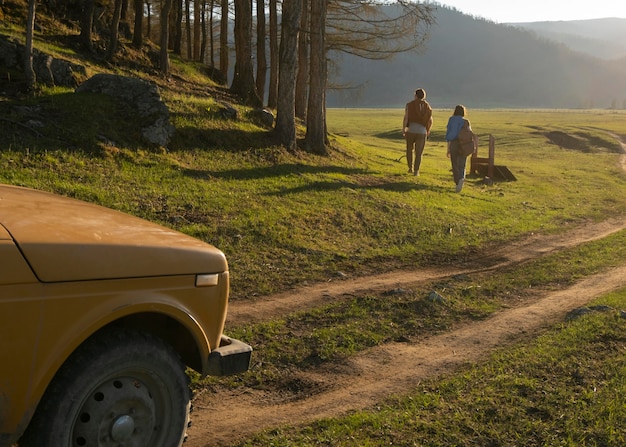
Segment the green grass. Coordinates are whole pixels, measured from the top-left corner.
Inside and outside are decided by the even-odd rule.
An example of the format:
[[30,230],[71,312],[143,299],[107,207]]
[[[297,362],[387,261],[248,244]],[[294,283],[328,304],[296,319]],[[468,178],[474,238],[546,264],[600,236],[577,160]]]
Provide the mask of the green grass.
[[622,446],[626,441],[626,428],[623,423],[626,417],[626,321],[615,308],[624,308],[626,304],[626,289],[597,300],[595,305],[614,306],[607,311],[591,313],[552,329],[535,340],[496,353],[486,363],[469,366],[457,373],[424,382],[403,396],[391,398],[372,409],[357,411],[345,417],[321,420],[302,427],[279,427],[236,445],[247,446],[382,446],[390,445],[413,446],[518,446],[523,447],[546,446]]
[[[387,291],[352,296],[343,299],[336,297],[329,304],[288,315],[277,315],[275,319],[257,324],[229,327],[229,334],[260,348],[255,354],[255,362],[264,365],[262,369],[254,369],[238,381],[254,387],[259,386],[278,390],[285,379],[284,370],[303,369],[343,361],[372,347],[399,340],[417,341],[452,328],[463,322],[484,319],[494,314],[552,290],[568,287],[579,279],[626,263],[626,229],[606,238],[578,246],[493,272],[480,272],[455,276],[409,288],[403,287],[394,293]],[[445,299],[442,304],[428,298],[431,291],[435,291]],[[220,382],[209,377],[203,384]]]
[[[399,132],[402,110],[329,110],[329,130],[351,136],[333,138],[338,149],[330,157],[290,154],[272,146],[266,131],[245,120],[227,121],[213,113],[217,103],[210,99],[166,93],[178,131],[169,151],[165,152],[139,146],[132,120],[112,104],[98,99],[97,108],[69,92],[40,97],[41,113],[55,112],[58,120],[48,122],[37,137],[24,129],[0,137],[0,182],[29,186],[88,200],[156,221],[217,245],[228,255],[233,281],[233,300],[267,294],[304,282],[325,280],[340,271],[353,276],[408,266],[429,265],[462,258],[491,243],[501,244],[531,232],[555,232],[569,225],[626,212],[623,196],[625,175],[617,165],[616,143],[606,132],[626,135],[623,114],[602,112],[555,112],[485,111],[469,112],[478,134],[488,131],[497,136],[496,163],[508,166],[519,181],[484,185],[481,178],[470,178],[462,194],[454,194],[443,139],[446,111],[436,111],[433,138],[428,142],[421,177],[407,176],[405,163],[396,161],[403,153],[403,141]],[[545,134],[563,126],[585,134],[581,148],[565,149],[550,143]],[[84,121],[70,121],[73,116],[85,117]]]
[[[518,181],[487,184],[479,177],[469,177],[462,194],[455,194],[443,137],[450,110],[435,110],[433,132],[426,147],[420,178],[407,175],[401,127],[402,109],[328,109],[328,124],[334,149],[328,157],[288,153],[275,145],[270,133],[253,120],[252,109],[233,103],[240,119],[223,119],[224,96],[203,72],[203,67],[172,57],[173,77],[168,81],[155,76],[177,132],[168,149],[149,147],[141,142],[136,119],[129,109],[102,96],[76,95],[70,89],[44,88],[34,98],[0,101],[0,182],[43,189],[121,210],[171,227],[216,245],[226,253],[231,271],[232,301],[252,300],[305,283],[330,280],[340,271],[351,277],[409,268],[469,263],[479,254],[534,233],[560,233],[581,224],[626,214],[626,176],[619,164],[620,147],[612,133],[626,140],[626,115],[622,110],[472,110],[467,115],[480,138],[480,153],[485,155],[489,134],[496,139],[496,164],[509,167]],[[526,339],[493,355],[489,360],[422,383],[419,387],[342,418],[326,419],[302,426],[278,427],[242,442],[241,446],[602,446],[626,445],[626,321],[618,309],[626,309],[626,289],[595,301],[612,308],[561,323],[534,340]],[[201,379],[191,372],[194,388],[257,387],[276,394],[289,387],[293,372],[335,364],[392,341],[416,342],[565,287],[582,278],[626,263],[626,230],[605,238],[494,271],[460,275],[396,290],[343,297],[256,324],[227,324],[228,334],[254,345],[253,369],[233,378]],[[36,46],[85,66],[88,73],[111,71],[151,78],[140,70],[146,54],[134,54],[135,61],[103,67],[38,32]],[[22,36],[21,26],[5,23],[4,28],[9,35]],[[428,300],[432,290],[444,297],[443,303]]]
[[[38,188],[94,202],[152,220],[215,244],[226,253],[231,271],[233,301],[253,299],[303,283],[333,279],[339,271],[352,277],[404,268],[470,262],[476,254],[534,233],[557,233],[587,222],[624,215],[626,175],[619,166],[619,146],[610,133],[626,137],[624,113],[603,111],[471,111],[468,117],[481,138],[481,152],[490,133],[496,138],[496,164],[508,166],[518,181],[486,184],[478,177],[469,177],[462,194],[454,194],[449,162],[445,155],[444,129],[449,112],[436,110],[434,131],[428,142],[420,178],[407,175],[400,127],[402,110],[328,110],[334,149],[329,157],[289,153],[273,145],[269,132],[247,119],[250,110],[237,106],[243,119],[232,121],[221,118],[218,101],[177,92],[163,93],[178,131],[167,151],[141,145],[132,116],[102,97],[96,103],[66,91],[48,90],[26,104],[43,126],[21,120],[22,103],[0,103],[0,119],[14,127],[0,136],[0,182]],[[485,364],[471,366],[452,376],[430,382],[373,410],[297,428],[279,428],[241,445],[573,445],[622,445],[625,434],[617,421],[624,418],[624,320],[615,311],[587,316],[560,326],[536,341],[501,352]],[[194,380],[194,387],[257,387],[277,391],[289,381],[289,371],[338,362],[390,341],[419,339],[488,315],[626,261],[626,234],[623,230],[609,237],[494,272],[457,276],[395,293],[363,294],[252,325],[228,326],[228,333],[255,346],[255,369],[231,379]],[[625,307],[626,291],[602,299],[617,309]],[[426,299],[433,289],[446,298],[442,305]]]

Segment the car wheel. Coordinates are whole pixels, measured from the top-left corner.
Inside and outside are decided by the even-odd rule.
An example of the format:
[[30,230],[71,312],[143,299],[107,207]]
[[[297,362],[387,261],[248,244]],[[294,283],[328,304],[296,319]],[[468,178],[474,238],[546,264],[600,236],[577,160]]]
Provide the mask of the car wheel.
[[109,447],[116,446],[137,447],[167,447],[180,446],[184,441],[189,420],[190,398],[189,381],[182,363],[172,348],[157,337],[141,332],[114,328],[94,337],[81,346],[58,372],[39,405],[28,429],[19,443],[20,447]]

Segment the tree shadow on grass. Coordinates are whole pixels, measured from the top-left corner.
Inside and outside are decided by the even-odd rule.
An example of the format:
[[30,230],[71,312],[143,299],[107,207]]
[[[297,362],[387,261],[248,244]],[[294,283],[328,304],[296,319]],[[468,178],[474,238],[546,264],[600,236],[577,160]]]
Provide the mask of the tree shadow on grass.
[[173,152],[189,150],[191,148],[195,148],[209,152],[214,149],[217,149],[236,153],[268,148],[279,144],[272,131],[266,130],[259,130],[255,131],[234,129],[202,129],[190,126],[176,129],[176,134],[167,149]]
[[31,153],[59,150],[67,152],[85,152],[96,155],[104,155],[103,147],[118,147],[137,148],[143,145],[141,134],[142,124],[133,110],[105,95],[79,95],[72,93],[62,93],[38,97],[28,100],[15,100],[0,102],[0,124],[3,129],[0,133],[0,150],[26,150]]
[[392,182],[376,182],[370,183],[343,181],[319,181],[310,184],[293,188],[289,188],[279,191],[267,193],[268,196],[284,196],[292,194],[297,194],[305,192],[317,192],[352,191],[382,190],[390,192],[397,192],[404,193],[412,191],[423,191],[444,192],[448,189],[439,186],[427,185],[416,183],[410,181]]
[[315,166],[292,163],[285,163],[266,167],[254,168],[231,169],[222,171],[210,171],[187,169],[183,171],[184,175],[197,179],[254,180],[276,177],[283,177],[303,175],[342,175],[351,177],[345,180],[337,179],[315,181],[306,185],[290,188],[285,188],[280,191],[267,193],[267,195],[281,196],[315,191],[322,192],[349,190],[383,190],[393,192],[406,192],[418,190],[427,190],[437,192],[444,192],[446,188],[431,185],[427,185],[405,180],[399,181],[392,178],[374,176],[367,169],[336,166]]
[[[373,136],[384,140],[393,140],[404,141],[404,138],[402,134],[402,129],[397,130],[382,132],[373,135]],[[445,131],[431,131],[427,143],[428,145],[428,141],[435,142],[441,142],[445,141]]]
[[335,166],[314,166],[295,163],[284,163],[271,166],[258,168],[252,168],[232,169],[220,171],[209,171],[189,169],[184,171],[184,175],[194,178],[203,179],[213,179],[211,178],[224,179],[251,180],[276,177],[283,177],[293,175],[316,174],[329,174],[352,175],[364,174],[368,171],[364,169]]
[[402,134],[402,129],[398,129],[400,130],[387,131],[378,133],[373,135],[374,137],[386,140],[404,140],[404,138]]
[[585,153],[601,153],[606,152],[618,154],[621,153],[621,146],[619,142],[609,136],[603,137],[581,130],[573,132],[556,130],[549,130],[536,126],[528,126],[535,130],[534,134],[543,136],[551,143],[563,149],[577,151]]

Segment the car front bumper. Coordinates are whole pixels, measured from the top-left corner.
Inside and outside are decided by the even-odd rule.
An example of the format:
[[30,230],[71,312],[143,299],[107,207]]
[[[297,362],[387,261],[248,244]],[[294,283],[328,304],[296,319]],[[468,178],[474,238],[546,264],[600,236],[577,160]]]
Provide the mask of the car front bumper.
[[206,375],[219,376],[223,376],[241,373],[249,369],[251,354],[253,350],[251,346],[238,340],[222,335],[219,347],[213,350],[209,355]]

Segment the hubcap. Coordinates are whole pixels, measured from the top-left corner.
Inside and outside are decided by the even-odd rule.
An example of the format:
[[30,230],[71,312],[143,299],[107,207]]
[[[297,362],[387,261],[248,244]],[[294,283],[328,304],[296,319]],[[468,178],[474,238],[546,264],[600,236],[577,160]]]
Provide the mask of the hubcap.
[[135,428],[135,424],[133,418],[127,415],[122,415],[117,418],[114,422],[111,428],[111,436],[113,440],[119,442],[128,440],[132,435]]
[[73,428],[72,447],[140,447],[148,445],[157,423],[156,406],[149,389],[143,382],[135,378],[125,377],[119,377],[100,384],[84,403],[78,414]]

